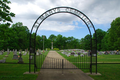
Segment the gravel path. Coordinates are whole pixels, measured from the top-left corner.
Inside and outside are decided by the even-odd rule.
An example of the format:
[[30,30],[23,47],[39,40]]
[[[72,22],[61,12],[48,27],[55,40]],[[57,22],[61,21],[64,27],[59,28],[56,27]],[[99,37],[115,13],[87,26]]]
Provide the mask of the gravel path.
[[[71,63],[65,59],[59,54],[55,51],[50,51],[45,59],[45,60],[42,66],[44,68],[54,68],[52,69],[41,69],[39,74],[37,80],[95,80],[93,79],[86,74],[75,66]],[[64,66],[63,67],[66,68],[73,68],[73,67],[77,69],[62,69],[62,65],[62,60],[64,60]],[[53,69],[55,68],[61,68],[61,69]]]

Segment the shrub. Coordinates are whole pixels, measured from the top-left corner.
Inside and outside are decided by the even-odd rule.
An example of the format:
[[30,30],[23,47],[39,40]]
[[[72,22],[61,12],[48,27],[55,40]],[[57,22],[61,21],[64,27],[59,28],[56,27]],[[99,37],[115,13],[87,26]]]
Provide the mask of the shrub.
[[55,48],[52,50],[59,50],[59,48]]
[[46,48],[47,51],[52,50],[50,48]]

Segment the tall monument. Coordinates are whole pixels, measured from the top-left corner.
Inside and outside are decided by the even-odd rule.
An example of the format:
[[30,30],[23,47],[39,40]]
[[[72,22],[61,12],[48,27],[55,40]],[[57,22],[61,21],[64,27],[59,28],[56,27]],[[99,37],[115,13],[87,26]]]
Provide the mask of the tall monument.
[[53,50],[53,42],[51,42],[51,50]]

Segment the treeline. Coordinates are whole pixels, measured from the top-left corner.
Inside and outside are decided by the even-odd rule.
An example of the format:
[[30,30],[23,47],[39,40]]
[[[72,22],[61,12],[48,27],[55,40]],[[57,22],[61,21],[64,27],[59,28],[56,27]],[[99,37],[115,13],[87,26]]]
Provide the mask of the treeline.
[[[5,51],[8,48],[12,50],[13,49],[21,49],[23,50],[29,48],[29,43],[30,33],[29,29],[20,22],[17,23],[12,25],[10,28],[10,26],[12,22],[12,18],[10,17],[15,17],[15,14],[11,12],[10,11],[10,7],[7,5],[11,3],[11,2],[7,0],[2,0],[4,1],[0,1],[1,5],[0,14],[1,14],[0,21],[0,50],[4,49]],[[43,36],[45,37],[44,40],[44,49],[47,48],[51,48],[51,42],[53,42],[54,48],[65,49],[76,49],[74,48],[81,49],[89,50],[91,49],[90,42],[90,38],[94,39],[95,38],[95,34],[94,33],[91,37],[89,34],[85,36],[85,37],[81,39],[77,39],[73,37],[67,37],[60,35],[60,34],[56,36],[53,34],[51,34],[48,39],[47,39],[45,35],[39,36],[38,34],[36,37],[36,49],[43,49]],[[98,29],[96,30],[97,38],[97,50],[115,50],[120,50],[120,17],[117,18],[111,22],[111,27],[109,28],[107,32],[100,29]],[[33,32],[32,36],[35,35]],[[4,24],[1,24],[2,23]]]
[[[12,50],[13,49],[19,49],[17,50],[21,49],[24,50],[28,48],[29,48],[29,43],[30,33],[29,29],[20,22],[19,22],[15,24],[14,24],[10,27],[9,25],[5,24],[0,24],[0,50],[4,49],[5,51],[8,48]],[[46,36],[44,35],[40,36],[38,34],[36,37],[36,49],[43,49],[43,36],[44,36],[44,49],[46,48],[50,48],[51,50],[51,42],[53,42],[53,46],[54,48],[65,49],[72,48],[70,49],[75,48],[80,48],[80,40],[78,39],[73,38],[75,37],[65,37],[61,35],[60,34],[56,36],[53,34],[52,34],[48,37],[50,38],[46,38]],[[32,36],[36,34],[34,33],[33,33]]]
[[[10,27],[9,25],[5,24],[0,24],[0,50],[4,49],[6,50],[8,48],[12,50],[13,49],[19,49],[17,50],[21,49],[25,50],[25,49],[29,48],[29,43],[30,33],[29,29],[20,22],[19,22],[15,24],[14,24]],[[51,49],[51,42],[53,42],[53,46],[54,48],[65,49],[83,49],[88,50],[92,49],[90,47],[90,37],[95,38],[95,34],[94,33],[91,37],[89,34],[84,37],[85,38],[77,39],[73,37],[67,37],[60,35],[60,34],[56,36],[53,34],[51,34],[47,39],[45,35],[43,35],[41,36],[37,35],[36,38],[36,49],[38,49],[38,48],[42,50],[43,48],[43,36],[44,36],[44,49],[49,48]],[[120,50],[120,17],[116,18],[116,19],[112,21],[111,26],[108,30],[107,32],[100,29],[98,29],[96,30],[97,38],[97,50],[105,50],[103,51],[108,50]],[[35,35],[33,32],[32,36]]]

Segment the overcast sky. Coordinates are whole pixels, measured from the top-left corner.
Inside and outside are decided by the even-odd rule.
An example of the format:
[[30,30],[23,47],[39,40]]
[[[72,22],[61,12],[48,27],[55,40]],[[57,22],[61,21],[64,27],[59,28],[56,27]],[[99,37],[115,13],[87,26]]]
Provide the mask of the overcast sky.
[[[108,28],[110,28],[110,24],[115,18],[120,17],[120,0],[10,0],[11,2],[11,4],[9,5],[11,8],[11,12],[15,13],[17,15],[13,18],[13,23],[20,22],[21,22],[31,30],[32,27],[35,21],[41,14],[50,9],[56,7],[63,6],[72,7],[81,11],[88,16],[93,23],[96,29],[100,28],[101,29],[105,31],[107,31]],[[46,19],[39,28],[38,33],[36,34],[41,35],[46,35],[48,38],[50,34],[52,34],[56,35],[60,34],[67,37],[70,36],[72,36],[76,38],[82,38],[87,34],[89,34],[87,27],[84,24],[79,18],[73,15],[66,13],[59,14],[61,13],[50,16]]]

